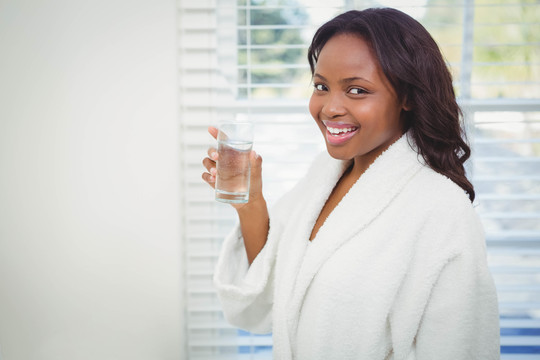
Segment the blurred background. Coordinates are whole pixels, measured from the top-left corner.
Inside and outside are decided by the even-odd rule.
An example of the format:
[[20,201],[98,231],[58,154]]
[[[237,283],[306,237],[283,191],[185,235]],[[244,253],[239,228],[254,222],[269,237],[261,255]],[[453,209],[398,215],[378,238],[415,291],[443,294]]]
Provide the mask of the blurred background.
[[2,360],[153,359],[180,359],[183,346],[183,326],[181,245],[179,124],[177,107],[176,2],[167,0],[137,1],[0,0],[0,351]]
[[490,266],[496,282],[500,300],[502,360],[540,359],[540,2],[536,0],[309,0],[117,0],[86,3],[63,0],[0,0],[0,360],[99,359],[271,359],[271,335],[258,336],[230,327],[223,318],[211,280],[221,241],[235,222],[235,214],[227,205],[214,202],[212,190],[200,180],[202,159],[212,141],[205,129],[221,120],[247,116],[256,122],[255,148],[264,158],[265,195],[271,204],[298,180],[324,144],[306,109],[312,87],[306,58],[307,46],[317,27],[342,11],[377,6],[397,7],[414,17],[429,30],[441,47],[453,74],[458,100],[463,107],[473,155],[466,167],[477,191],[476,206],[486,229]]

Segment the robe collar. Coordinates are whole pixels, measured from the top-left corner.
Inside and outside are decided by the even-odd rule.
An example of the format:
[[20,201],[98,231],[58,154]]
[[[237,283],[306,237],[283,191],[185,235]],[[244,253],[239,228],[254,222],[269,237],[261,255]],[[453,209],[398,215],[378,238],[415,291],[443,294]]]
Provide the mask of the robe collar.
[[[344,244],[370,224],[393,200],[424,165],[415,148],[413,141],[406,133],[380,155],[360,177],[334,209],[320,228],[313,242],[306,246],[292,246],[291,251],[304,249],[304,253],[296,266],[298,270],[296,280],[292,286],[288,307],[288,325],[292,349],[295,348],[295,340],[301,308],[307,291],[314,277],[325,262]],[[307,242],[321,210],[338,180],[351,162],[327,158],[325,164],[314,179],[310,189],[317,189],[316,194],[311,194],[312,197],[302,223],[306,224],[300,232]],[[301,242],[302,238],[295,241]]]

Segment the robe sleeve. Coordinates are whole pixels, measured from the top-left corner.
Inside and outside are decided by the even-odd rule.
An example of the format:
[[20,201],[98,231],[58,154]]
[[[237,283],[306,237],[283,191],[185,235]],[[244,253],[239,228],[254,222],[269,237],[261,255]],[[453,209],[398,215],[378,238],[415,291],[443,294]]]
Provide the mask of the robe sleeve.
[[471,214],[466,219],[453,224],[454,230],[449,232],[454,239],[459,238],[464,247],[444,264],[434,285],[424,312],[416,338],[416,360],[423,360],[495,360],[500,358],[500,335],[498,305],[495,286],[487,265],[484,235],[479,221],[475,215]]
[[224,240],[213,278],[226,320],[234,326],[255,333],[270,333],[272,329],[272,311],[274,291],[275,271],[275,263],[278,246],[281,239],[291,201],[294,201],[295,189],[299,186],[298,184],[275,204],[270,212],[269,229],[266,243],[251,265],[249,264],[239,224],[235,227],[229,236]]
[[250,266],[247,257],[241,233],[238,224],[233,231],[224,241],[214,275],[214,281],[226,320],[234,326],[256,333],[271,333],[272,323],[271,318],[273,301],[274,279],[275,244],[268,241]]

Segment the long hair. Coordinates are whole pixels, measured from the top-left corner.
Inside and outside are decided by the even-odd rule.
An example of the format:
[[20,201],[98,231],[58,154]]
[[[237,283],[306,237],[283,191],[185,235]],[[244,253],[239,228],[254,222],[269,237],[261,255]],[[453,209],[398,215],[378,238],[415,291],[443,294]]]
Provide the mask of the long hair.
[[417,21],[403,12],[389,8],[374,8],[361,11],[352,10],[335,17],[317,30],[308,51],[308,60],[313,74],[320,53],[327,41],[335,35],[347,33],[360,36],[368,43],[379,62],[382,70],[396,92],[399,100],[411,109],[405,112],[405,124],[415,143],[419,154],[428,166],[452,180],[466,192],[472,202],[475,197],[474,187],[466,177],[464,163],[471,156],[462,122],[463,115],[456,99],[452,84],[452,78],[437,44],[425,28]]

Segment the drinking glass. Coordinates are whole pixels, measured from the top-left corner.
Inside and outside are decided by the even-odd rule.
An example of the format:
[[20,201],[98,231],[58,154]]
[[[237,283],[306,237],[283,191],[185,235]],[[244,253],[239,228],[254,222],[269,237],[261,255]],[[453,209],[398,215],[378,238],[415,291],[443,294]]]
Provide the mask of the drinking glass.
[[253,142],[253,123],[245,121],[242,122],[234,121],[232,122],[223,122],[218,125],[218,149],[217,174],[215,188],[215,197],[217,201],[228,203],[247,203],[249,200],[250,178],[250,154]]

